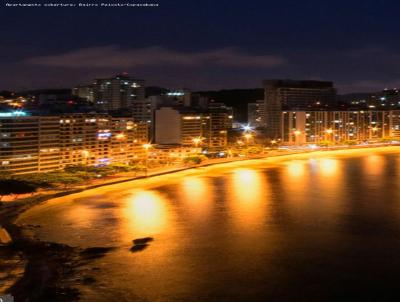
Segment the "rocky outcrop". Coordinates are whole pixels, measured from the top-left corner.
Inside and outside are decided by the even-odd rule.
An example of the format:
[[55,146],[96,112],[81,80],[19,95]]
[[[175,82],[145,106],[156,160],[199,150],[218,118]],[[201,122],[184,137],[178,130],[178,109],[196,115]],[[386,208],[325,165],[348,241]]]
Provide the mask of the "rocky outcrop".
[[9,234],[6,229],[2,228],[0,228],[0,246],[3,245],[8,245],[12,243],[12,239],[10,235]]

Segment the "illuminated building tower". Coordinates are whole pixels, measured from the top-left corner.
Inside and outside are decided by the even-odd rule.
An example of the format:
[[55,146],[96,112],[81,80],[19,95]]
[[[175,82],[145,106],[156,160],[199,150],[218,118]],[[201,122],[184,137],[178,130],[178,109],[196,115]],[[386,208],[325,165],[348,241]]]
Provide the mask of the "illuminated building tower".
[[86,86],[78,86],[73,88],[72,91],[72,95],[86,100],[92,103],[94,102],[94,96],[93,87],[90,85]]
[[284,143],[294,144],[319,143],[323,141],[334,143],[340,143],[352,141],[356,142],[371,141],[385,139],[400,139],[400,110],[370,110],[366,111],[360,110],[358,111],[286,111],[282,112],[282,131],[281,136]]
[[264,128],[265,126],[265,104],[264,100],[259,100],[254,103],[249,103],[248,106],[248,124],[255,128]]
[[61,165],[59,139],[59,116],[29,116],[23,112],[0,113],[0,169],[13,173],[24,174],[22,173],[45,172],[60,169]]
[[144,100],[145,96],[145,92],[144,81],[131,78],[125,74],[123,75],[117,75],[116,77],[107,79],[96,79],[93,84],[93,97],[96,107],[102,110],[111,111],[119,110],[133,107],[133,103],[136,101]]
[[273,139],[279,139],[281,134],[281,114],[283,110],[325,110],[336,105],[336,91],[333,87],[332,82],[312,81],[275,80],[267,80],[263,82],[265,91],[265,107],[266,137]]
[[[231,128],[232,122],[232,114],[229,108],[216,107],[207,109],[202,109],[186,107],[161,107],[155,111],[155,142],[158,144],[179,144],[185,146],[192,146],[195,144],[200,145],[205,148],[213,148],[217,149],[226,147],[227,143],[227,130]],[[196,143],[193,139],[201,139]]]

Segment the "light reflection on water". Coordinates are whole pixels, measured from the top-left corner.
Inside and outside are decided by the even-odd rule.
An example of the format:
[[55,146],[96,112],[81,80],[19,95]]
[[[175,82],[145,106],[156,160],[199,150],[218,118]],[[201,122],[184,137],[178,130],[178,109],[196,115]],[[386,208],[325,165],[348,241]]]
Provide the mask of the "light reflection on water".
[[227,191],[228,195],[227,199],[229,208],[228,210],[231,215],[233,222],[237,227],[247,229],[253,226],[262,224],[267,217],[266,209],[269,201],[268,191],[266,187],[266,182],[263,175],[260,171],[252,169],[236,169],[231,173],[227,186],[232,189]]
[[204,221],[208,219],[212,212],[214,201],[214,192],[213,187],[209,180],[201,177],[191,176],[183,179],[179,187],[178,193],[178,197],[181,201],[186,210],[184,214],[189,216],[191,220],[192,219],[198,222]]
[[134,236],[145,236],[149,234],[158,234],[169,227],[170,219],[167,207],[168,201],[155,191],[139,191],[134,193],[131,197],[126,200],[126,205],[124,209],[125,221],[122,225],[126,224],[126,228],[123,228],[122,234],[128,234],[130,239]]
[[[36,232],[44,239],[82,246],[117,246],[116,250],[105,257],[91,263],[87,267],[101,267],[97,277],[101,286],[82,286],[84,301],[256,301],[272,299],[278,301],[321,301],[321,297],[335,297],[337,301],[353,297],[379,297],[386,292],[394,292],[397,286],[395,277],[400,267],[397,260],[400,253],[400,155],[374,153],[356,157],[330,156],[301,158],[272,165],[249,165],[179,178],[160,187],[144,188],[131,188],[128,182],[125,188],[62,203],[39,207],[25,215],[21,222],[42,225]],[[155,240],[142,253],[129,252],[132,239],[151,235]],[[377,272],[377,277],[371,276],[370,272]]]

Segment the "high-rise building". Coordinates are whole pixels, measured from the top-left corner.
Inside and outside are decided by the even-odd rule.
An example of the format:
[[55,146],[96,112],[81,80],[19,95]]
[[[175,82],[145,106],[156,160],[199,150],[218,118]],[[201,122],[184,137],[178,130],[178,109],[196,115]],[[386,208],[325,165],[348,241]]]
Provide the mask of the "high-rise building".
[[0,113],[0,170],[18,174],[53,171],[61,169],[71,165],[104,165],[115,162],[128,163],[144,158],[145,152],[142,145],[148,142],[148,123],[135,122],[131,117],[112,117],[106,114],[66,114],[50,116],[31,116],[25,115],[20,112],[14,113]]
[[281,116],[282,110],[326,110],[336,105],[336,91],[333,86],[333,82],[315,81],[274,80],[267,80],[263,82],[265,90],[266,130],[266,137],[276,139],[281,135]]
[[286,111],[282,112],[282,132],[280,136],[283,142],[291,144],[318,143],[322,141],[335,142],[353,141],[357,142],[370,140],[391,139],[400,139],[400,110],[375,111],[371,110],[366,111],[360,110],[358,111]]
[[73,88],[72,91],[72,95],[88,101],[89,102],[93,103],[94,101],[94,93],[92,84],[87,86],[78,86]]
[[125,75],[118,75],[112,78],[104,79],[96,79],[93,84],[93,96],[96,107],[102,110],[111,111],[132,108],[135,101],[144,100],[145,94],[144,80],[134,79],[124,74]]
[[265,126],[265,104],[264,100],[258,100],[254,103],[248,103],[248,122],[251,127],[258,128],[264,128]]
[[225,104],[216,102],[210,102],[205,110],[208,114],[210,118],[210,130],[209,147],[218,149],[227,145],[227,141],[228,137],[227,132],[232,128],[233,116],[233,108],[225,106]]
[[62,115],[60,121],[60,129],[62,156],[62,166],[75,165],[79,164],[96,165],[108,164],[114,162],[128,163],[141,156],[143,153],[142,145],[148,141],[147,134],[147,123],[136,123],[132,118],[124,117],[112,117],[106,114],[72,114],[70,115]]
[[203,110],[197,108],[185,107],[161,107],[155,111],[155,142],[158,144],[179,144],[185,146],[201,146],[205,148],[218,149],[226,147],[227,143],[227,132],[232,126],[232,118],[231,111],[223,108],[216,107]]
[[43,172],[60,169],[61,168],[60,155],[60,144],[59,117],[55,116],[45,117],[27,116],[21,112],[13,113],[0,113],[0,169],[16,173]]

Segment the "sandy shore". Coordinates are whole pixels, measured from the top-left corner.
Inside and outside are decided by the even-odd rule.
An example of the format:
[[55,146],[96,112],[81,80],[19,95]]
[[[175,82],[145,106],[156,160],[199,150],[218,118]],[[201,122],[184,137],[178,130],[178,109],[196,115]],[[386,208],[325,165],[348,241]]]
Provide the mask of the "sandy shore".
[[29,296],[31,301],[77,301],[80,293],[73,287],[79,284],[86,284],[95,282],[95,272],[86,272],[79,269],[81,265],[92,259],[106,255],[109,249],[98,247],[93,249],[85,250],[64,245],[41,241],[34,238],[28,238],[23,231],[29,229],[33,230],[39,226],[18,226],[18,217],[35,206],[44,202],[49,203],[59,202],[70,199],[73,193],[75,198],[93,194],[93,190],[99,193],[110,190],[119,190],[128,184],[132,188],[137,187],[150,189],[166,183],[177,181],[183,177],[190,175],[200,175],[204,173],[211,173],[239,167],[256,167],[262,163],[272,166],[282,164],[289,160],[299,160],[314,157],[339,156],[347,157],[358,156],[368,153],[391,153],[400,152],[400,146],[388,146],[384,147],[320,151],[291,154],[277,154],[263,158],[243,160],[223,163],[218,162],[205,164],[200,167],[196,167],[166,171],[150,175],[146,178],[121,180],[113,184],[106,183],[87,189],[76,189],[69,192],[60,192],[55,195],[38,196],[23,200],[7,203],[0,206],[0,219],[2,226],[6,228],[15,242],[10,247],[0,247],[0,259],[5,260],[0,263],[0,293],[10,293],[15,297],[15,301],[25,301]]

